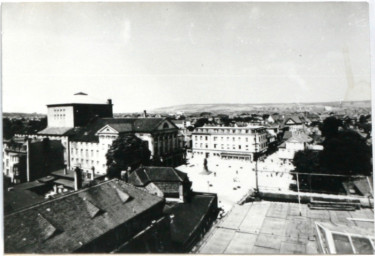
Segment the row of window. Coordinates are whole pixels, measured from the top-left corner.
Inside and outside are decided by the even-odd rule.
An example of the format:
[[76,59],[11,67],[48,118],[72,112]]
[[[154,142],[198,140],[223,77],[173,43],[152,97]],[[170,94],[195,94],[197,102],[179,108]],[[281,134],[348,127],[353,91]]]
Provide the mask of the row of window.
[[54,114],[54,119],[65,119],[65,114]]
[[[90,156],[93,157],[94,155],[94,150],[90,150],[90,151],[87,149],[84,151],[83,149],[71,148],[71,153],[72,155],[76,155],[80,154],[80,156],[84,156],[83,155],[85,151],[85,155],[87,157],[89,157],[89,152],[90,152]],[[100,154],[99,153],[99,150],[96,150],[96,155]]]
[[[194,138],[194,139],[198,141],[199,140],[203,140],[208,141],[208,137],[210,136],[199,136],[195,135]],[[226,137],[226,140],[228,141],[232,140],[233,141],[239,140],[237,141],[242,141],[242,137]],[[218,141],[219,139],[219,137],[215,136],[213,138],[214,141]],[[244,138],[245,142],[249,142],[249,138],[247,137]],[[220,137],[220,141],[224,141],[225,140],[224,137]],[[255,142],[255,137],[254,140]]]
[[62,108],[63,109],[58,109],[56,108],[52,110],[56,113],[57,112],[65,112],[66,109]]
[[231,128],[223,128],[219,129],[215,128],[201,128],[196,130],[198,131],[196,132],[211,133],[220,133],[237,134],[250,134],[258,132],[256,131],[258,130],[252,129],[247,129],[239,128],[235,129]]
[[[247,152],[249,149],[249,145],[245,145],[245,147],[242,146],[244,145],[234,145],[226,144],[226,146],[225,148],[225,144],[214,144],[213,147],[215,149],[219,149],[219,145],[220,145],[220,149],[224,150],[225,149],[229,150],[231,149],[236,150],[236,149],[240,150],[245,149]],[[197,149],[199,144],[199,148],[208,148],[208,144],[199,143],[201,144],[195,143],[194,145]]]

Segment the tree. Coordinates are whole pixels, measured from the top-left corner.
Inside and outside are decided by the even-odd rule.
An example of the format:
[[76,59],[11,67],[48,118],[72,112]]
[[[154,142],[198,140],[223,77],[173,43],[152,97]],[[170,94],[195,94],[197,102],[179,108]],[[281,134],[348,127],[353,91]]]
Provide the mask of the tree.
[[129,168],[134,169],[138,167],[143,164],[147,165],[150,159],[150,155],[151,155],[146,142],[133,135],[120,135],[112,144],[106,155],[107,161],[107,176],[110,178],[120,178],[121,174],[121,171],[126,170]]
[[204,126],[204,124],[208,123],[208,119],[206,118],[201,118],[197,120],[194,125],[195,128]]
[[371,159],[372,155],[372,151],[370,146],[366,144],[366,140],[360,135],[354,131],[350,130],[346,130],[338,132],[337,136],[325,140],[324,144],[324,149],[320,155],[320,166],[324,172],[349,175],[370,175],[372,170],[372,164]]
[[322,136],[326,138],[327,139],[337,136],[339,129],[340,126],[343,126],[342,121],[338,119],[335,117],[327,117],[323,122],[323,124],[321,128]]
[[[318,173],[320,168],[319,165],[319,152],[308,149],[304,149],[306,150],[296,152],[293,159],[293,163],[295,167],[295,171],[297,172],[304,173]],[[306,186],[306,182],[311,190],[312,184],[312,176],[310,175],[299,175],[299,182]],[[295,175],[293,179],[296,179]]]

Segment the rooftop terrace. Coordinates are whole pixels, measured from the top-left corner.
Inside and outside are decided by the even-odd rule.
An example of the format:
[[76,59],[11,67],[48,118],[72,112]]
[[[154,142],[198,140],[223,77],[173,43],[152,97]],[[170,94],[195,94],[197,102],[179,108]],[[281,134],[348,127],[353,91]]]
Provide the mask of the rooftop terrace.
[[[295,203],[264,202],[254,202],[243,205],[235,205],[231,212],[211,230],[198,249],[198,253],[207,254],[237,254],[241,253],[252,254],[316,254],[325,252],[332,253],[359,253],[372,254],[374,246],[374,213],[372,209],[362,209],[354,211],[312,210],[305,205],[299,205]],[[322,233],[317,232],[317,226],[321,227]]]

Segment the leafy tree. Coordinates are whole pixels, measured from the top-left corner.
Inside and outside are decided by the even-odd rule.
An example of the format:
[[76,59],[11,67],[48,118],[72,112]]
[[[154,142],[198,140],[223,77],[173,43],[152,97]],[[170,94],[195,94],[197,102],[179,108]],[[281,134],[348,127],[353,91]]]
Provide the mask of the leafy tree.
[[201,118],[197,120],[194,125],[196,127],[194,128],[201,127],[205,124],[208,123],[208,119],[206,118]]
[[295,167],[295,171],[299,172],[308,173],[314,173],[319,172],[319,152],[308,149],[304,149],[306,150],[296,152],[296,153],[293,159],[293,163]]
[[12,122],[7,118],[3,118],[3,138],[7,139],[11,139],[9,138],[13,137],[14,133],[12,130]]
[[328,117],[323,121],[323,125],[321,127],[322,136],[326,138],[327,139],[337,136],[339,129],[340,126],[343,126],[342,121],[338,119],[335,117]]
[[370,146],[366,144],[366,140],[359,134],[351,130],[345,130],[338,132],[337,136],[325,140],[324,145],[324,149],[320,155],[320,165],[323,171],[329,173],[333,173],[349,175],[371,175],[372,165],[371,159],[372,155],[372,151]]
[[112,178],[116,177],[120,179],[121,171],[126,170],[130,167],[132,169],[136,168],[143,164],[148,165],[150,158],[150,152],[148,148],[147,143],[143,141],[137,137],[133,135],[120,135],[112,144],[106,155],[107,161],[107,177]]
[[[308,149],[304,149],[306,150],[296,152],[296,153],[293,159],[293,163],[295,167],[295,171],[297,172],[304,173],[316,173],[320,172],[319,161],[319,152]],[[311,190],[312,184],[312,179],[316,180],[316,176],[315,179],[310,175],[299,175],[299,182],[303,184],[303,185],[307,185]],[[296,179],[295,175],[294,175],[293,179]]]

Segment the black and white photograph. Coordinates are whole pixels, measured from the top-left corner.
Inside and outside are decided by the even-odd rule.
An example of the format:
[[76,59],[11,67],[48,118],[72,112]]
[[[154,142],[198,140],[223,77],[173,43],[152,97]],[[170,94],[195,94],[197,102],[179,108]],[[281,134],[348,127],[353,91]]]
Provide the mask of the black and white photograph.
[[1,6],[2,190],[2,245],[5,253],[42,254],[117,253],[270,254],[362,254],[373,255],[375,250],[373,179],[372,104],[371,100],[374,65],[373,1],[295,2],[76,2],[3,2]]

